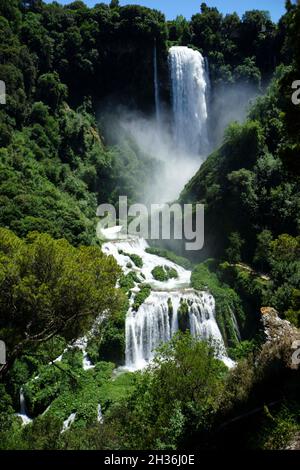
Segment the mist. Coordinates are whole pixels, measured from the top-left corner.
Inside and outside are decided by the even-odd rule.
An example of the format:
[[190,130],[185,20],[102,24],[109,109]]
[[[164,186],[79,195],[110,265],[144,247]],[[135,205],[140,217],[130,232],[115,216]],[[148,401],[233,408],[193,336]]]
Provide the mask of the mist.
[[166,105],[161,107],[159,120],[155,112],[151,115],[146,115],[136,110],[131,110],[112,101],[106,103],[99,111],[99,118],[105,135],[105,139],[109,145],[118,145],[121,151],[126,141],[139,149],[139,155],[152,162],[153,170],[148,176],[147,184],[143,184],[142,193],[136,202],[149,205],[154,204],[161,204],[176,201],[185,186],[196,173],[209,155],[222,144],[225,128],[233,121],[243,122],[247,116],[250,104],[258,95],[257,89],[247,84],[236,84],[227,86],[221,85],[212,90],[210,103],[208,105],[208,124],[209,146],[206,154],[198,154],[189,152],[175,144],[172,112]]
[[185,185],[197,171],[204,160],[205,156],[191,154],[175,147],[174,140],[170,123],[170,116],[168,112],[162,112],[159,123],[155,115],[151,116],[146,116],[138,112],[127,109],[123,107],[117,107],[114,111],[112,110],[101,114],[101,121],[104,123],[105,135],[110,144],[122,146],[122,140],[127,139],[133,142],[137,145],[143,155],[157,162],[158,171],[155,171],[149,183],[144,189],[144,196],[143,201],[136,201],[150,204],[161,204],[173,201],[177,199]]
[[210,149],[212,151],[219,147],[222,143],[225,130],[231,122],[236,121],[241,123],[245,121],[251,104],[259,95],[257,87],[249,85],[248,83],[237,83],[233,85],[227,85],[219,84],[214,89],[212,102],[210,103],[209,112],[209,121],[208,125],[209,129]]

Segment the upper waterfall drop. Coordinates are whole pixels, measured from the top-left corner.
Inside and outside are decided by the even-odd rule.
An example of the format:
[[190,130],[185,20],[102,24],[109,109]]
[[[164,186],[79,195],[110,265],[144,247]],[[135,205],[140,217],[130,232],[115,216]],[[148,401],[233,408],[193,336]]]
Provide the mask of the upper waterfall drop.
[[184,46],[175,46],[170,48],[169,53],[169,61],[172,90],[172,98],[174,129],[174,138],[176,146],[190,154],[205,154],[208,149],[208,135],[207,128],[208,112],[207,99],[209,87],[209,78],[205,61],[200,52],[194,50]]

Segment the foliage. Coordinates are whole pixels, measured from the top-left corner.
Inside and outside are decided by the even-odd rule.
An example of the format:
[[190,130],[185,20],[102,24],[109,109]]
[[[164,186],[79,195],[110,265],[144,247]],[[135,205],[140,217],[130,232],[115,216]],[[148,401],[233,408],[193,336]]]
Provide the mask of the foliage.
[[180,331],[185,332],[190,329],[189,312],[189,306],[186,300],[182,299],[180,299],[180,304],[178,310],[178,324]]
[[120,254],[129,258],[134,263],[136,267],[141,268],[143,267],[143,262],[142,258],[138,255],[124,252],[123,250],[119,250],[119,254]]
[[[276,26],[265,11],[246,11],[241,19],[237,14],[225,15],[203,3],[199,12],[189,21],[182,17],[166,22],[161,12],[136,5],[121,6],[117,0],[89,8],[80,0],[64,6],[37,1],[0,1],[0,78],[7,84],[7,104],[0,109],[0,226],[0,254],[0,335],[7,343],[9,360],[4,381],[0,385],[0,449],[136,449],[225,448],[229,445],[250,447],[256,434],[255,448],[284,449],[299,429],[299,408],[289,397],[300,393],[297,372],[284,370],[278,357],[261,359],[256,334],[257,314],[262,304],[272,305],[299,328],[300,323],[299,192],[300,107],[291,103],[291,83],[300,77],[300,7],[286,1],[287,11]],[[143,201],[150,182],[160,175],[161,165],[141,151],[136,143],[109,119],[100,129],[95,114],[98,104],[124,103],[147,113],[154,111],[153,47],[156,43],[161,97],[167,104],[170,96],[166,49],[171,44],[189,45],[209,59],[213,102],[219,86],[234,91],[241,84],[260,92],[274,71],[275,64],[280,64],[266,93],[255,101],[245,122],[230,124],[221,147],[212,153],[181,194],[181,201],[205,204],[205,250],[194,254],[193,264],[213,256],[217,259],[194,265],[191,284],[199,291],[209,291],[216,299],[216,319],[237,366],[230,372],[215,357],[214,345],[180,334],[159,350],[151,367],[142,373],[118,375],[113,367],[124,362],[126,313],[131,289],[137,284],[141,287],[132,304],[136,312],[152,291],[134,270],[123,276],[114,260],[101,254],[95,234],[95,209],[101,201],[116,203],[119,194],[127,194],[131,202]],[[83,351],[72,347],[73,340],[88,331],[100,313],[102,320],[86,350],[96,367],[83,371]],[[23,428],[19,417],[19,390],[22,386],[33,422]],[[191,262],[159,248],[148,248],[148,252],[168,259],[190,270]],[[188,304],[182,300],[178,311],[181,330],[188,330]],[[131,254],[128,269],[142,268],[142,258]],[[77,416],[70,429],[61,434],[63,423],[74,412]],[[170,277],[163,266],[158,266],[153,277]],[[96,421],[99,403],[104,413],[104,424]],[[282,406],[271,408],[278,397],[287,397]],[[234,314],[244,340],[239,343]],[[237,430],[228,432],[228,421]],[[174,309],[169,299],[169,314]]]
[[281,406],[279,411],[274,413],[269,410],[268,407],[265,407],[265,417],[261,432],[260,433],[258,439],[258,446],[264,450],[285,450],[295,437],[299,431],[300,419],[299,405],[295,402],[286,402]]
[[93,335],[88,344],[87,353],[94,364],[100,361],[107,361],[112,362],[117,365],[123,365],[125,361],[125,320],[129,305],[128,301],[126,300],[120,310],[112,316],[105,317],[101,323],[100,328]]
[[[108,429],[103,425],[97,423],[97,412],[99,403],[105,416],[109,409],[129,395],[134,386],[134,377],[130,374],[125,374],[112,380],[111,377],[113,368],[113,364],[101,362],[97,363],[94,369],[89,371],[83,371],[79,364],[74,370],[74,361],[64,358],[62,363],[58,363],[56,368],[54,365],[41,366],[39,378],[33,377],[26,385],[25,393],[31,412],[38,412],[37,405],[45,412],[34,419],[32,423],[22,428],[18,418],[7,423],[6,428],[1,426],[0,432],[1,436],[1,448],[41,450],[91,448],[97,448],[92,446],[92,442],[100,432]],[[76,413],[76,418],[70,429],[61,434],[63,422],[72,413]],[[84,442],[85,447],[81,447],[79,440]],[[5,418],[1,409],[0,418]],[[55,385],[56,394],[51,393]],[[110,434],[108,431],[108,437],[103,439],[107,441]],[[78,351],[74,353],[78,356]],[[99,427],[104,426],[103,430]]]
[[272,61],[275,53],[279,60],[283,60],[283,38],[276,26],[271,20],[268,12],[257,10],[247,11],[241,19],[236,13],[228,14],[224,16],[214,7],[208,7],[206,3],[201,3],[201,12],[192,16],[190,27],[191,43],[202,51],[205,56],[209,57],[212,79],[218,81],[225,80],[229,83],[233,81],[238,81],[242,78],[259,86],[261,74],[265,75],[272,71],[274,65]]
[[235,232],[234,232],[229,235],[229,246],[226,251],[226,256],[229,262],[232,263],[237,263],[241,262],[242,257],[241,252],[244,242],[240,237],[239,233]]
[[132,306],[132,308],[134,311],[138,311],[139,308],[151,294],[151,286],[147,284],[140,284],[139,288],[140,288],[139,292],[135,295],[134,302]]
[[209,291],[214,297],[216,304],[216,319],[224,340],[229,347],[236,347],[239,341],[234,323],[233,316],[234,314],[243,335],[247,336],[250,335],[249,327],[245,313],[245,306],[237,293],[226,284],[219,279],[217,275],[213,270],[214,263],[209,260],[205,263],[196,265],[192,273],[191,280],[192,287],[199,291]]
[[221,362],[214,358],[213,349],[208,343],[195,341],[189,334],[180,334],[169,343],[158,350],[153,366],[138,376],[136,387],[128,401],[115,410],[114,417],[118,416],[123,426],[122,441],[122,448],[139,449],[176,449],[185,436],[189,434],[189,429],[205,430],[209,429],[213,415],[218,406],[218,402],[222,389],[222,380],[226,373],[226,368]]
[[191,262],[187,259],[177,255],[174,252],[166,250],[167,249],[156,247],[150,247],[146,249],[147,253],[161,257],[165,258],[174,263],[186,269],[191,269]]
[[24,240],[19,239],[14,233],[6,229],[0,229],[0,279],[2,295],[0,300],[2,316],[0,324],[1,336],[6,343],[8,352],[8,362],[7,367],[11,366],[16,358],[59,334],[69,340],[77,337],[90,328],[96,317],[105,311],[108,315],[113,314],[119,308],[121,297],[115,286],[120,271],[113,258],[104,256],[98,247],[86,247],[74,248],[65,240],[54,240],[48,235],[44,234],[32,233]]
[[163,282],[167,281],[170,279],[174,279],[178,278],[178,274],[175,268],[172,268],[168,266],[156,266],[152,271],[151,273],[154,279],[158,281]]
[[122,274],[122,275],[119,281],[120,288],[124,290],[126,293],[130,293],[128,292],[135,287],[135,285],[141,282],[141,280],[140,278],[135,271],[131,271],[126,275]]
[[257,345],[256,344],[254,340],[247,340],[239,342],[235,348],[229,348],[228,352],[231,358],[236,361],[249,357],[249,355],[253,353]]
[[[256,312],[263,304],[271,305],[298,325],[299,311],[296,292],[299,288],[299,253],[298,246],[299,216],[299,174],[296,161],[286,160],[286,148],[292,144],[297,146],[297,138],[286,119],[286,113],[290,112],[287,104],[291,102],[291,98],[282,92],[284,84],[287,88],[287,80],[291,75],[292,66],[286,67],[280,66],[276,72],[274,78],[265,95],[257,100],[250,110],[248,120],[243,124],[231,124],[225,134],[223,145],[209,157],[186,187],[181,196],[181,202],[199,202],[205,205],[206,216],[205,233],[206,244],[199,257],[200,261],[211,256],[221,259],[226,259],[232,264],[247,264],[248,268],[234,268],[235,273],[229,283]],[[257,269],[265,275],[254,274]],[[296,11],[293,7],[288,16]],[[295,112],[294,119],[297,119],[297,106]],[[227,274],[231,271],[227,265]]]
[[135,254],[129,254],[131,255],[127,255],[125,256],[129,256],[129,257],[133,263],[134,263],[136,267],[141,268],[143,267],[143,262],[141,257]]

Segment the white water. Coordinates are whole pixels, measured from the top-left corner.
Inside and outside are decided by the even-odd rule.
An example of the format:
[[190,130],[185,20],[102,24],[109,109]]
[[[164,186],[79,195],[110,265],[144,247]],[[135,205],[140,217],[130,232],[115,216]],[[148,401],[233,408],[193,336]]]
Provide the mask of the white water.
[[75,420],[76,418],[76,413],[71,413],[69,417],[63,422],[63,427],[61,431],[61,434],[68,430],[71,426]]
[[[83,355],[82,366],[84,370],[88,370],[91,369],[95,367],[92,363],[86,351],[88,341],[88,337],[84,335],[84,337],[78,339],[73,343],[65,348],[62,354],[56,358],[53,362],[57,362],[61,362],[65,353],[69,350],[75,349],[79,349],[81,351]],[[49,362],[49,364],[52,364],[52,362]]]
[[[208,292],[197,292],[189,287],[190,283],[191,272],[166,259],[150,254],[145,251],[148,246],[146,240],[136,237],[116,240],[115,234],[120,232],[118,227],[114,230],[104,231],[105,236],[111,236],[112,240],[104,244],[102,248],[105,254],[114,256],[126,275],[133,269],[144,283],[150,284],[153,289],[151,294],[136,312],[130,307],[126,319],[126,368],[132,371],[140,369],[148,365],[154,357],[155,349],[162,343],[169,341],[179,329],[179,313],[180,301],[188,303],[188,315],[187,326],[193,336],[202,339],[212,339],[217,343],[218,355],[230,368],[234,363],[227,357],[224,342],[215,318],[215,300]],[[179,278],[169,280],[165,282],[160,282],[154,279],[151,272],[155,266],[168,266],[176,269]],[[139,255],[143,261],[143,268],[135,267],[131,268],[127,267],[130,257],[119,252]],[[135,295],[140,289],[136,285],[132,291]],[[172,314],[168,309],[172,304]]]
[[[162,343],[168,342],[179,329],[179,312],[181,300],[188,304],[188,328],[193,336],[200,339],[212,339],[216,341],[219,352],[219,357],[225,360],[226,352],[223,340],[215,319],[214,312],[215,303],[213,297],[205,292],[197,293],[191,289],[161,292],[152,292],[150,296],[140,308],[137,313],[131,310],[128,313],[126,321],[126,366],[133,370],[143,368],[153,359],[155,349]],[[168,309],[170,304],[171,310]]]
[[90,360],[86,351],[87,346],[88,342],[88,336],[87,338],[86,336],[79,339],[74,343],[73,347],[76,348],[77,348],[82,351],[83,355],[83,363],[82,365],[84,370],[88,370],[93,368],[95,367]]
[[[83,355],[82,366],[84,370],[89,370],[94,368],[95,366],[90,359],[86,350],[88,343],[89,339],[94,336],[96,331],[97,331],[98,327],[105,317],[105,312],[97,317],[92,328],[88,334],[88,335],[77,339],[76,341],[66,347],[60,356],[57,357],[53,362],[61,362],[65,353],[70,350],[75,349],[79,349]],[[52,364],[52,361],[48,363]]]
[[205,60],[200,52],[181,46],[170,47],[169,54],[169,63],[171,76],[174,129],[174,135],[175,143],[180,149],[194,155],[206,153],[208,148],[207,119],[208,117],[207,102],[207,94],[209,87],[209,76],[206,72]]
[[104,419],[101,406],[102,405],[98,404],[97,411],[97,419],[98,423],[103,424],[104,420]]
[[24,393],[22,388],[21,387],[20,394],[20,413],[16,414],[22,419],[22,424],[25,425],[26,425],[32,422],[32,419],[28,416],[27,411],[26,403]]
[[240,341],[241,341],[242,338],[240,330],[237,319],[233,311],[231,313],[232,318],[232,322],[235,330],[237,340]]

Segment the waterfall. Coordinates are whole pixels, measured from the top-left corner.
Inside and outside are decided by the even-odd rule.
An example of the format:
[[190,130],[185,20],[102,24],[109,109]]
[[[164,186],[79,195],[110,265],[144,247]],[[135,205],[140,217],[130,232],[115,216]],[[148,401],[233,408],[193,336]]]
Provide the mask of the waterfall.
[[[193,337],[201,339],[213,339],[216,343],[218,356],[229,368],[234,364],[228,357],[223,339],[215,318],[215,301],[212,295],[207,292],[198,292],[190,288],[191,272],[176,264],[164,258],[146,252],[149,246],[144,239],[137,237],[116,240],[115,234],[109,228],[111,240],[102,246],[104,253],[113,256],[121,267],[126,276],[133,268],[141,283],[148,283],[152,289],[151,294],[139,308],[137,312],[132,309],[133,300],[131,297],[131,305],[127,313],[125,326],[126,344],[126,367],[129,371],[143,368],[153,359],[155,351],[160,344],[169,341],[177,331],[189,329]],[[153,278],[152,269],[158,266],[166,266],[176,270],[178,277],[164,282],[158,281]],[[143,262],[143,266],[130,268],[130,258],[132,254],[139,255]],[[139,286],[136,282],[131,294],[139,293]]]
[[28,415],[27,410],[25,398],[23,390],[23,388],[21,388],[20,391],[20,399],[19,397],[20,403],[20,413],[16,414],[22,419],[22,424],[25,425],[26,425],[33,421],[32,420]]
[[207,118],[208,118],[207,99],[207,93],[209,85],[209,76],[206,69],[205,60],[200,52],[181,46],[170,47],[169,54],[169,62],[171,78],[172,92],[173,119],[174,123],[174,139],[177,147],[190,154],[205,154],[208,149]]
[[71,426],[74,422],[76,418],[76,413],[71,413],[67,419],[65,421],[64,419],[63,426],[61,432],[61,434],[67,431]]
[[238,323],[235,313],[232,311],[231,313],[232,323],[234,327],[235,332],[237,340],[240,341],[241,341],[242,337]]
[[103,416],[101,404],[98,404],[97,411],[97,420],[99,424],[103,424],[104,420],[104,417]]
[[[153,359],[155,350],[162,343],[169,341],[175,333],[182,329],[189,329],[191,333],[195,338],[202,339],[213,339],[218,349],[218,354],[221,359],[226,358],[226,349],[219,329],[215,319],[215,305],[213,297],[206,292],[198,293],[192,290],[187,290],[180,292],[153,292],[137,312],[130,311],[127,317],[126,324],[126,366],[130,369],[139,369],[143,367]],[[185,307],[188,313],[184,312]]]
[[155,39],[154,50],[154,81],[155,99],[156,119],[157,125],[160,126],[161,120],[161,115],[160,98],[159,87],[158,74],[157,53],[157,48],[156,41]]

